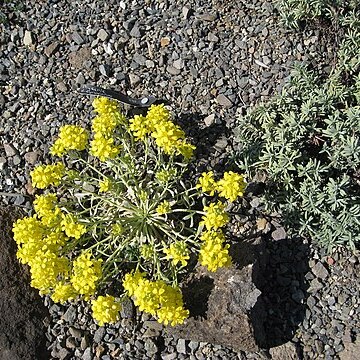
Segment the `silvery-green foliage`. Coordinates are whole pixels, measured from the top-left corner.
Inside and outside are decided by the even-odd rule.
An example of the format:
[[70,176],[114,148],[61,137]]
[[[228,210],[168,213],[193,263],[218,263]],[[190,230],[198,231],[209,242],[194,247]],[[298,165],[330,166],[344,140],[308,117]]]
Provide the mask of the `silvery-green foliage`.
[[360,5],[360,0],[274,0],[274,3],[280,14],[282,22],[286,27],[293,28],[298,28],[300,23],[304,21],[312,20],[316,18],[321,18],[326,19],[332,22],[337,19],[339,15],[350,10],[356,10]]
[[281,211],[291,228],[297,224],[301,232],[310,236],[324,246],[331,248],[337,245],[344,245],[354,249],[356,243],[360,243],[360,100],[359,91],[360,87],[359,66],[346,74],[350,77],[345,83],[342,69],[334,71],[325,82],[303,66],[296,66],[290,82],[279,95],[266,104],[257,107],[248,114],[240,118],[236,134],[242,148],[239,154],[239,166],[245,170],[250,178],[258,171],[265,172],[268,181],[264,197],[268,210]]
[[238,164],[251,179],[258,171],[264,173],[267,179],[264,200],[267,210],[282,212],[289,229],[299,230],[330,250],[336,246],[341,245],[354,249],[360,242],[360,17],[359,0],[337,2],[328,0],[307,1],[277,0],[284,22],[289,21],[291,26],[302,20],[325,15],[327,10],[337,11],[337,21],[342,30],[343,36],[337,55],[337,62],[329,76],[324,79],[302,65],[295,66],[290,80],[281,93],[265,104],[256,107],[247,114],[238,119],[238,126],[235,132],[240,145]]

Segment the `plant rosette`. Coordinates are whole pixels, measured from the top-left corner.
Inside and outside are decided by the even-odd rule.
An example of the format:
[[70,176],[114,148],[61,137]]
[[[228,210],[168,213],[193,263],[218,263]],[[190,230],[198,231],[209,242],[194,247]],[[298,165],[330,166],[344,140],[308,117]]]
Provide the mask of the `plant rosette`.
[[[37,166],[30,174],[34,188],[44,189],[42,194],[36,196],[33,215],[16,221],[13,226],[14,238],[18,247],[17,256],[20,262],[30,266],[31,284],[43,294],[49,294],[53,301],[61,303],[83,299],[91,302],[93,316],[100,325],[117,321],[122,300],[127,296],[132,298],[136,306],[154,316],[159,322],[172,325],[181,324],[190,315],[184,304],[178,280],[192,269],[196,259],[211,271],[232,264],[223,230],[231,218],[226,211],[226,201],[231,202],[242,196],[246,185],[243,176],[232,172],[225,173],[222,179],[216,181],[212,172],[201,174],[197,186],[191,186],[184,176],[195,149],[185,138],[183,130],[172,122],[169,111],[162,105],[152,105],[145,116],[136,115],[128,121],[121,112],[117,102],[104,98],[95,98],[93,104],[96,115],[92,121],[91,132],[77,125],[63,125],[50,150],[51,155],[58,158],[53,164]],[[116,297],[106,293],[111,284],[118,290]],[[199,210],[197,205],[201,197],[204,208]],[[203,195],[216,196],[216,203]]]

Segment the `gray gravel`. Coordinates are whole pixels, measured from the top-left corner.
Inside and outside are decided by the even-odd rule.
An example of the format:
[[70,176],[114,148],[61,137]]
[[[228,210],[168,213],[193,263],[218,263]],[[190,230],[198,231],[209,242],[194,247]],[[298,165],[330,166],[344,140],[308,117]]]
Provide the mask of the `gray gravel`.
[[[48,149],[60,125],[79,122],[88,125],[91,107],[90,99],[79,96],[75,91],[84,84],[94,84],[121,90],[135,97],[150,95],[168,99],[177,119],[198,146],[198,171],[208,168],[222,170],[232,150],[231,130],[236,116],[257,102],[266,100],[280,89],[288,77],[291,66],[297,61],[306,62],[323,71],[328,71],[325,65],[330,64],[336,44],[325,30],[309,28],[300,33],[291,33],[279,27],[276,13],[269,1],[217,1],[187,0],[151,2],[147,0],[94,2],[89,0],[36,2],[27,1],[24,10],[7,13],[9,20],[0,25],[0,198],[3,204],[14,204],[30,209],[33,190],[28,180],[28,173],[36,163],[49,162]],[[267,326],[270,346],[277,346],[291,341],[298,357],[306,359],[337,359],[339,354],[359,336],[359,257],[350,254],[336,255],[330,260],[320,251],[303,239],[289,239],[277,219],[268,218],[259,222],[261,204],[250,193],[247,211],[237,216],[242,226],[238,231],[240,237],[259,233],[267,239],[269,259],[265,281],[259,285],[268,310]],[[100,328],[92,321],[88,307],[84,304],[69,307],[56,305],[46,298],[45,302],[51,313],[47,330],[48,345],[54,359],[153,359],[264,359],[264,354],[235,353],[228,348],[163,336],[162,326],[142,313],[138,315],[130,303],[122,311],[122,320],[117,325]]]

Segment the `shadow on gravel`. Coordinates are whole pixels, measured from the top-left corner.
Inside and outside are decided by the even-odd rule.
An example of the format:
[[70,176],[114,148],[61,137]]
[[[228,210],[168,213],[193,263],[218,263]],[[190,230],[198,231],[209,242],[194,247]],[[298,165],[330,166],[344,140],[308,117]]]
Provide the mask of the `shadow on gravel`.
[[[219,124],[214,123],[208,126],[204,123],[205,116],[198,113],[184,113],[175,119],[178,124],[183,128],[187,136],[193,138],[192,143],[197,146],[195,154],[200,161],[203,159],[210,160],[208,159],[213,158],[216,151],[221,152],[223,145],[225,149],[225,146],[230,143],[229,140],[232,135],[232,133],[223,123]],[[217,167],[222,169],[223,165],[221,161],[218,163],[214,162],[214,171],[218,171]]]
[[264,325],[267,341],[267,348],[275,347],[292,340],[299,325],[305,319],[307,291],[308,286],[305,277],[306,274],[309,270],[308,262],[309,248],[300,238],[290,238],[279,241],[268,240],[266,244],[267,258],[267,264],[260,278],[254,279],[255,283],[262,293],[261,297],[266,313],[266,318]]

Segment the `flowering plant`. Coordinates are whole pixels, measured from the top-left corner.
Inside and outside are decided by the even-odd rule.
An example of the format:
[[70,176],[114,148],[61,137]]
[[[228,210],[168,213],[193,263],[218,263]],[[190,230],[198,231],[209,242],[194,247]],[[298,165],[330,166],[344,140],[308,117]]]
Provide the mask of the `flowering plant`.
[[[62,159],[53,164],[37,166],[30,174],[33,186],[39,189],[46,189],[41,195],[37,195],[34,204],[35,214],[17,221],[13,226],[14,238],[18,246],[17,257],[21,262],[30,266],[31,285],[60,303],[80,298],[91,301],[93,315],[100,325],[117,321],[122,299],[126,296],[132,297],[140,310],[148,312],[166,325],[181,324],[190,314],[184,307],[181,291],[178,282],[181,275],[186,273],[195,259],[212,271],[231,264],[225,237],[221,229],[229,222],[225,200],[233,201],[243,194],[246,184],[242,176],[232,172],[225,173],[221,180],[215,181],[213,172],[203,173],[195,187],[191,186],[184,176],[195,147],[186,141],[184,132],[171,121],[169,111],[162,105],[152,105],[145,116],[136,115],[128,121],[121,112],[117,102],[105,98],[96,98],[93,103],[96,115],[92,122],[92,134],[82,127],[75,125],[63,125],[50,150],[51,155]],[[205,198],[203,212],[195,208],[202,191],[211,196],[217,193],[218,202],[206,204]],[[109,284],[121,281],[124,292],[117,298],[106,293]]]

